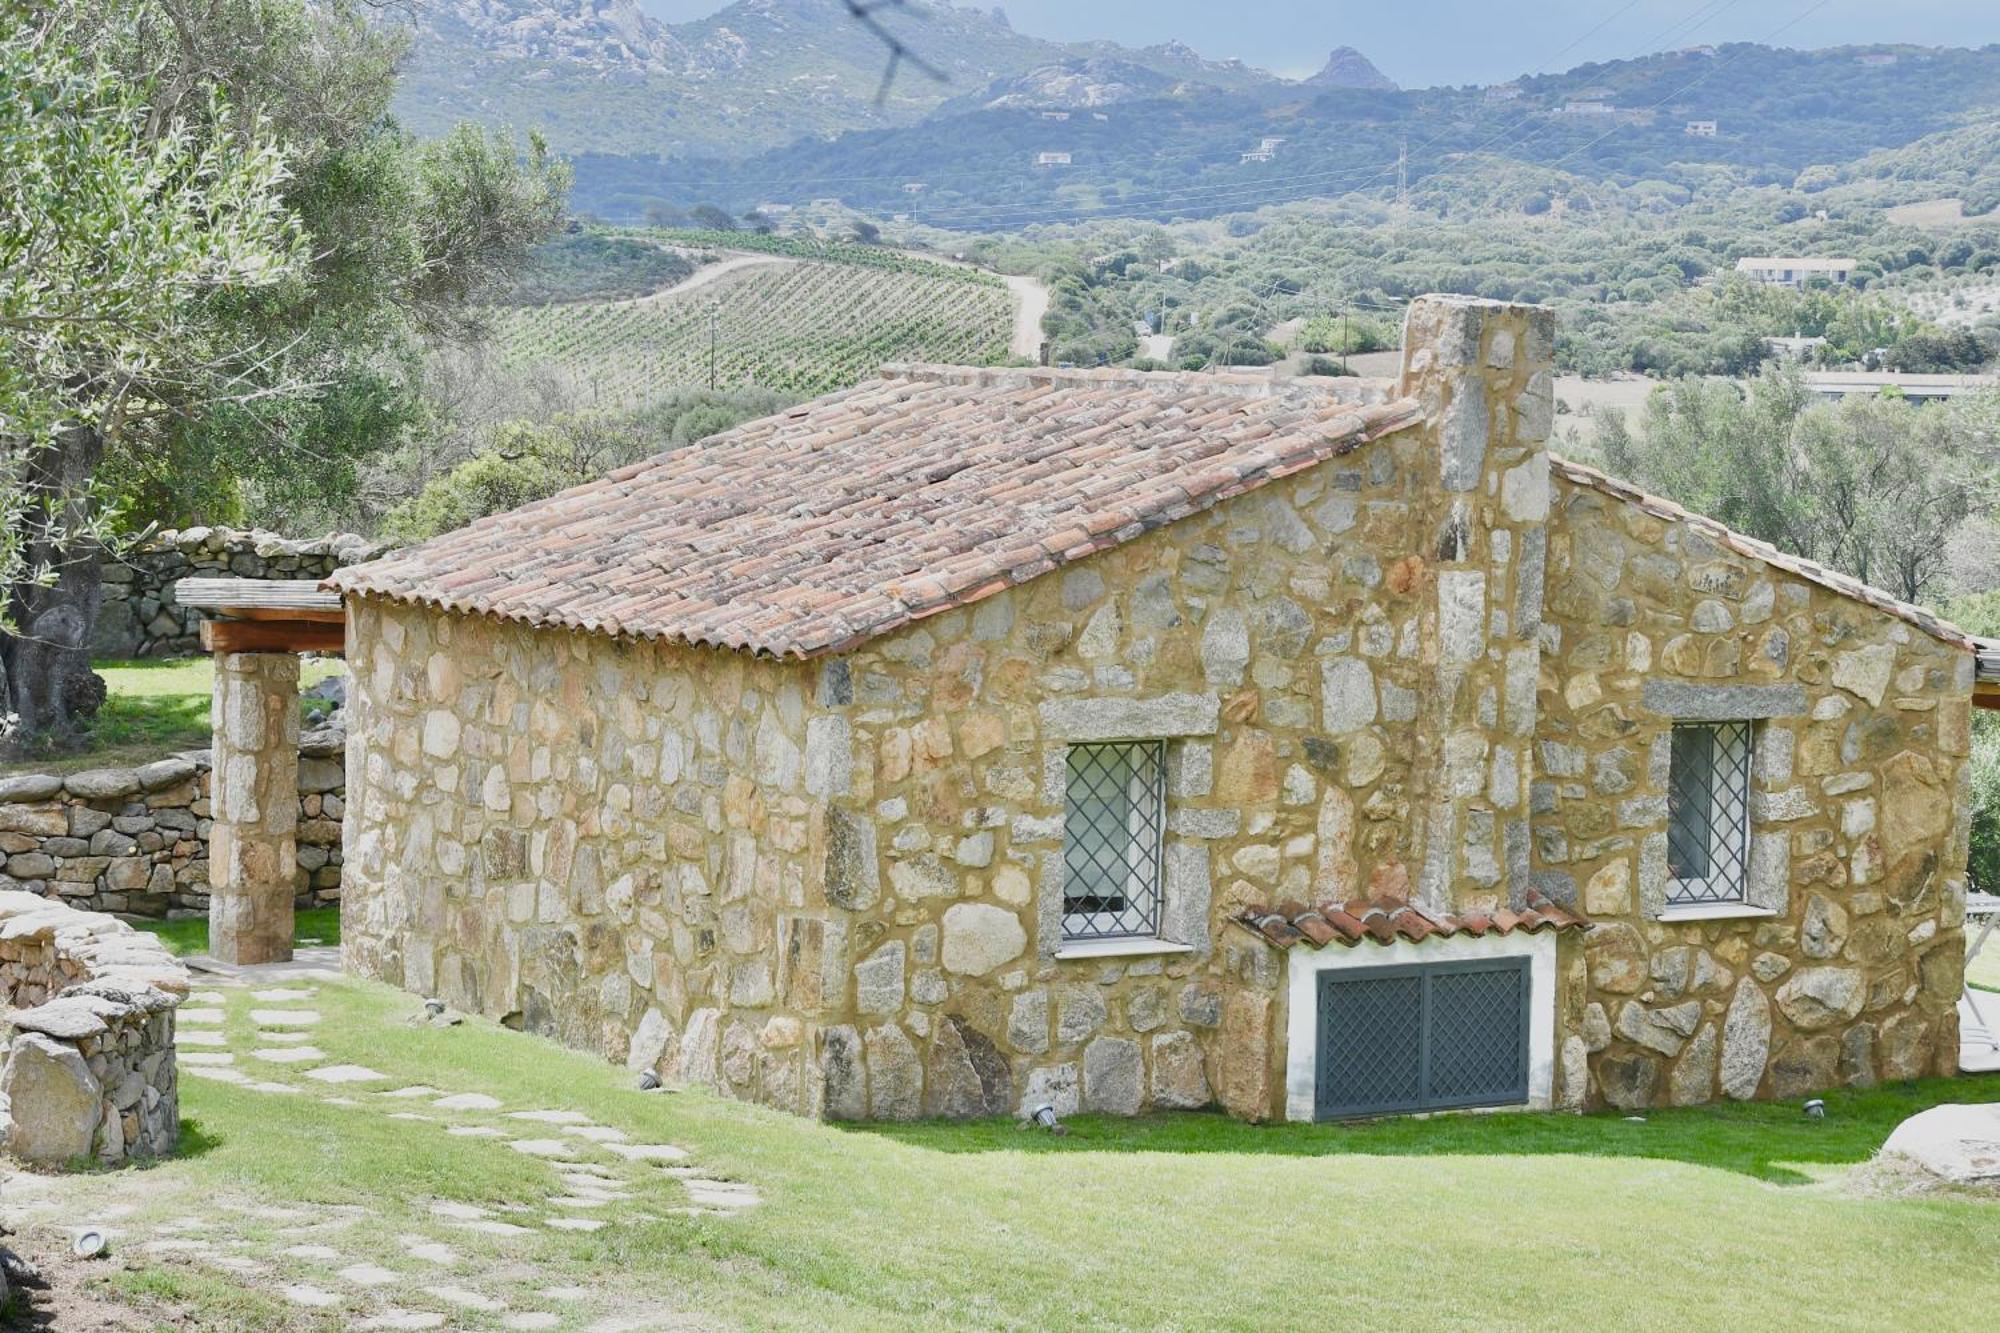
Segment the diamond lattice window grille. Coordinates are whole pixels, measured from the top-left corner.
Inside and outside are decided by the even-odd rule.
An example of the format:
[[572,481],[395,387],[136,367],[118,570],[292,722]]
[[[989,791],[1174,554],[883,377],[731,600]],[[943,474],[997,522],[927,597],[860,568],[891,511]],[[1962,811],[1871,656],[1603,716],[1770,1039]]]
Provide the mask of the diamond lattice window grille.
[[1745,901],[1750,830],[1748,799],[1752,730],[1749,722],[1678,724],[1672,729],[1668,797],[1668,904],[1676,907]]
[[1065,795],[1063,935],[1068,940],[1158,936],[1160,928],[1164,817],[1164,742],[1147,742],[1075,745],[1068,749]]

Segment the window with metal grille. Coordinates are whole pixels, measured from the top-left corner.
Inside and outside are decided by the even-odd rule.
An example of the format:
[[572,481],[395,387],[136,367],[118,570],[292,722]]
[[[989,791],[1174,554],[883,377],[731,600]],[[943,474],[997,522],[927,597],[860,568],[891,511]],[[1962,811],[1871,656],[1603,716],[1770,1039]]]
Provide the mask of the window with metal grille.
[[1318,977],[1319,1021],[1316,1058],[1315,1115],[1321,1119],[1467,1107],[1517,1105],[1528,1101],[1530,960],[1521,956],[1484,960],[1327,970]]
[[1164,742],[1147,742],[1074,745],[1067,752],[1064,830],[1063,935],[1067,941],[1159,936],[1162,892],[1162,839],[1164,828]]
[[1668,906],[1694,906],[1744,902],[1746,894],[1748,853],[1750,833],[1748,799],[1752,728],[1748,722],[1677,724],[1672,728],[1668,799]]

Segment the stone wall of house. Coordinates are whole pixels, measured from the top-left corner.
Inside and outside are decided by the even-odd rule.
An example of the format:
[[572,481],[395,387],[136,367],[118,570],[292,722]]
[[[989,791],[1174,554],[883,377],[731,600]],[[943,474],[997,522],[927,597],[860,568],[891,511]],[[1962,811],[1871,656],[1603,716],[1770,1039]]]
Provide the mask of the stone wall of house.
[[350,604],[349,770],[344,961],[355,970],[679,1080],[717,1084],[734,1095],[816,1115],[820,1084],[806,1076],[822,1008],[821,958],[845,956],[821,891],[830,771],[824,740],[808,734],[814,670],[716,651],[627,644],[361,600]]
[[105,559],[103,566],[103,600],[93,632],[92,656],[116,658],[185,656],[202,652],[197,635],[202,612],[179,605],[173,593],[181,578],[320,579],[339,568],[376,557],[385,548],[353,534],[336,534],[299,541],[266,531],[200,527],[161,533],[118,557]]
[[[1536,878],[1550,895],[1579,903],[1596,922],[1566,994],[1563,1060],[1572,1103],[1636,1108],[1728,1098],[1793,1097],[1839,1085],[1955,1072],[1969,807],[1967,796],[1972,655],[1895,617],[1726,548],[1693,526],[1564,478],[1551,535],[1534,808]],[[1768,915],[1704,921],[1661,920],[1668,892],[1667,783],[1674,719],[1754,719],[1747,896]]]
[[[1411,388],[1430,408],[1427,422],[1062,570],[865,646],[828,669],[826,726],[851,734],[852,763],[837,794],[827,898],[853,914],[844,1022],[825,1029],[828,1114],[870,1118],[1011,1113],[1038,1105],[1121,1113],[1216,1103],[1253,1120],[1282,1114],[1285,956],[1229,921],[1249,905],[1399,896],[1447,911],[1489,910],[1524,892],[1547,469],[1552,328],[1546,311],[1441,300],[1413,314]],[[1165,936],[1188,950],[1140,957],[1060,957],[1065,756],[1071,741],[1168,737]]]
[[[82,909],[142,917],[204,914],[208,907],[208,848],[211,829],[209,752],[192,751],[133,768],[96,769],[62,775],[24,774],[0,777],[0,890],[25,890]],[[343,733],[324,728],[301,739],[298,784],[299,816],[295,905],[308,908],[337,902],[340,898],[345,781]]]
[[0,1082],[5,1101],[0,1120],[0,1143],[18,1159],[58,1167],[91,1157],[108,1164],[171,1153],[179,1139],[177,1076],[174,1051],[175,1009],[188,990],[187,974],[158,941],[111,917],[12,890],[0,892],[0,995],[7,1005],[10,1036]]

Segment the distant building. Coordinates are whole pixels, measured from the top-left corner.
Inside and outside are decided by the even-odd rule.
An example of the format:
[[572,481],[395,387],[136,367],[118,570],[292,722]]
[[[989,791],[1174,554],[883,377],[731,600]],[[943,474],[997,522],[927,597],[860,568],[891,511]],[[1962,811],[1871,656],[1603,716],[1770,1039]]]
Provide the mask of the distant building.
[[1870,395],[1888,392],[1913,401],[1943,400],[1962,395],[1989,392],[2000,387],[2000,376],[1838,371],[1808,374],[1804,378],[1805,388],[1822,397],[1837,398],[1860,394]]
[[1106,113],[1102,112],[1093,112],[1092,117],[1094,121],[1108,123],[1111,117]]
[[1714,120],[1693,120],[1686,123],[1684,133],[1690,137],[1715,138],[1718,133],[1718,122]]
[[1275,154],[1269,147],[1253,150],[1247,150],[1241,153],[1241,163],[1262,162],[1268,162],[1274,160]]
[[1483,92],[1484,100],[1488,102],[1505,102],[1519,99],[1522,95],[1522,89],[1516,84],[1508,83],[1489,87]]
[[753,211],[769,217],[777,217],[791,214],[794,210],[794,205],[787,203],[778,203],[768,202],[758,204]]
[[1264,136],[1260,144],[1260,151],[1271,152],[1287,141],[1286,136]]
[[1037,154],[1035,160],[1035,167],[1043,168],[1072,165],[1072,153],[1064,151],[1045,151]]
[[1554,114],[1566,116],[1583,117],[1609,117],[1616,114],[1616,109],[1609,104],[1599,101],[1572,101],[1557,108]]
[[927,187],[926,183],[922,182],[905,182],[902,187],[903,191],[907,194],[915,195],[924,192]]
[[1743,257],[1736,264],[1737,273],[1759,283],[1800,287],[1814,280],[1823,279],[1835,284],[1846,284],[1858,262],[1851,258],[1786,257]]
[[1065,122],[1071,118],[1071,112],[1064,110],[1046,110],[1041,113],[1041,117],[1045,120]]
[[1897,54],[1892,52],[1871,52],[1862,54],[1856,57],[1856,63],[1866,66],[1875,67],[1883,67],[1892,66],[1898,63],[1899,58]]
[[1811,351],[1826,344],[1827,340],[1824,336],[1796,336],[1786,336],[1766,337],[1763,342],[1775,355],[1791,359],[1799,359]]

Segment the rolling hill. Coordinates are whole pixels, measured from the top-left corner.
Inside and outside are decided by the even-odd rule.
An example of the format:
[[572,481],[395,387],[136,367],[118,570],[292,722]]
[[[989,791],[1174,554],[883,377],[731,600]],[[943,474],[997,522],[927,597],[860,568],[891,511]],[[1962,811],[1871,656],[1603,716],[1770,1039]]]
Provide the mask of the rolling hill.
[[636,409],[682,390],[711,387],[727,389],[754,385],[802,398],[859,383],[887,362],[918,360],[982,365],[1006,360],[1014,303],[1002,281],[977,271],[934,263],[884,250],[823,249],[766,240],[760,250],[727,250],[723,245],[755,243],[762,238],[641,232],[622,238],[628,242],[707,243],[700,257],[713,260],[667,288],[638,298],[565,300],[496,309],[492,316],[491,346],[502,373],[552,375],[574,386],[583,405],[612,410]]
[[422,135],[440,134],[460,119],[541,130],[560,152],[738,158],[805,137],[917,123],[942,103],[1005,77],[1068,60],[1117,59],[1171,79],[1228,89],[1262,89],[1284,81],[1238,62],[1211,62],[1179,44],[1132,50],[1109,43],[1056,43],[1014,32],[1001,11],[936,0],[915,0],[877,17],[941,77],[933,78],[907,63],[884,91],[887,50],[880,40],[851,18],[841,0],[740,0],[708,18],[670,26],[648,17],[633,0],[441,0],[412,11],[412,43],[396,103],[398,118]]

